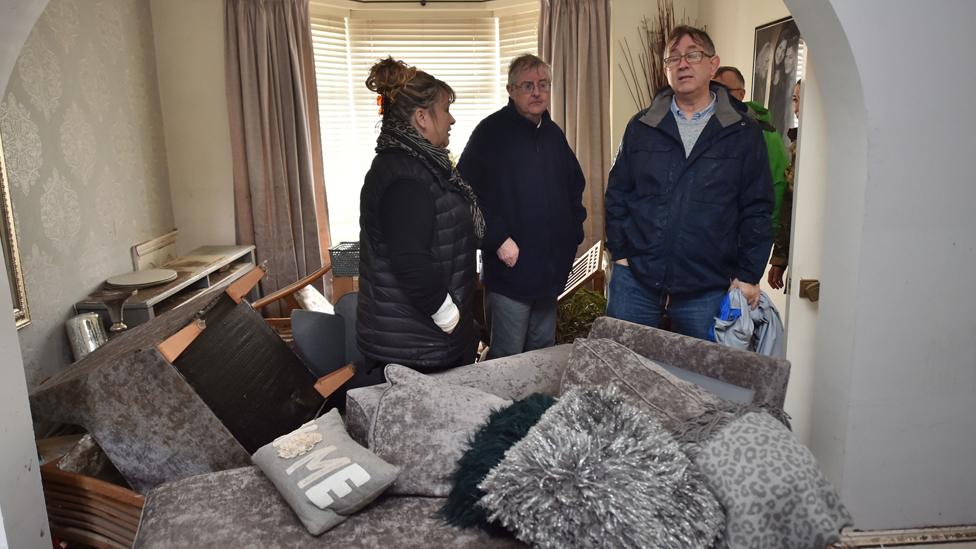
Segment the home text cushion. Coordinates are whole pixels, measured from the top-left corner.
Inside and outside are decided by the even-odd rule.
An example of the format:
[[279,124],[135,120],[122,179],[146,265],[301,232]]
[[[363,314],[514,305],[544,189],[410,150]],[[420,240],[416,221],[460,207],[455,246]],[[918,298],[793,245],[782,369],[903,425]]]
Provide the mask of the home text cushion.
[[783,424],[765,412],[750,412],[732,421],[712,436],[696,455],[695,462],[727,513],[726,540],[731,549],[758,547],[823,548],[838,541],[841,528],[852,524],[851,517],[835,491],[819,469],[812,454]]
[[[252,460],[271,481],[311,534],[318,535],[334,527],[375,499],[397,479],[398,468],[389,464],[355,442],[348,436],[338,411],[334,410],[263,447],[252,456]],[[292,457],[280,457],[297,445],[299,449],[291,454],[301,453]]]
[[391,494],[444,497],[450,493],[452,485],[451,477],[472,433],[485,422],[492,411],[509,406],[510,401],[474,388],[446,384],[403,366],[392,364],[386,367],[385,374],[390,386],[384,391],[377,405],[369,435],[369,448],[383,459],[402,468],[399,477],[390,490]]
[[671,432],[688,420],[699,416],[721,404],[721,399],[694,384],[676,377],[657,363],[610,339],[576,339],[561,384],[561,393],[577,387],[587,388],[608,385],[616,386],[626,398],[636,405],[650,412]]

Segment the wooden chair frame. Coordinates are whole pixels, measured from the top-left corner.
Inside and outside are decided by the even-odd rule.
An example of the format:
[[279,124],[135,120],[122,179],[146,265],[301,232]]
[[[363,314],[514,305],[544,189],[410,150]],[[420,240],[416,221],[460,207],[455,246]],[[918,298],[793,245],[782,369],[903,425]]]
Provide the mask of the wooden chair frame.
[[131,548],[136,535],[145,501],[145,497],[128,489],[90,476],[58,469],[56,462],[43,465],[40,469],[48,516],[52,534],[65,541],[82,543],[100,549]]

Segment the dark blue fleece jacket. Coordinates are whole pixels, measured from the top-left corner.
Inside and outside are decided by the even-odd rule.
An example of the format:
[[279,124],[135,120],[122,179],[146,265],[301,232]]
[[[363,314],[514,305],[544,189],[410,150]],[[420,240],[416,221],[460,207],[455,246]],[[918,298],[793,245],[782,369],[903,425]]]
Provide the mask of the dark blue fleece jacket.
[[[546,112],[539,127],[518,113],[511,100],[508,105],[481,121],[470,137],[458,165],[461,174],[475,190],[486,221],[486,234],[482,243],[486,287],[490,290],[514,299],[527,300],[557,296],[564,288],[577,248],[583,238],[582,222],[587,216],[581,201],[585,182],[580,166],[563,133]],[[512,269],[498,259],[496,250],[508,238],[512,238],[519,247],[518,261]]]

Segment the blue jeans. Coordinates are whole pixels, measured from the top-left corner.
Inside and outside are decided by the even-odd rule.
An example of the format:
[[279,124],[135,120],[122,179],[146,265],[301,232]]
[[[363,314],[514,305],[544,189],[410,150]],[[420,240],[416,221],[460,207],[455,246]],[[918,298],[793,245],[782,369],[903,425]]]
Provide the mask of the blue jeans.
[[557,305],[555,297],[538,299],[528,302],[513,299],[498,293],[487,291],[488,310],[490,317],[490,344],[487,358],[491,359],[514,355],[527,351],[550,347],[555,344],[555,338]]
[[727,289],[708,290],[700,293],[684,295],[669,295],[648,287],[636,279],[629,267],[614,263],[609,288],[609,297],[606,315],[612,317],[657,328],[665,311],[671,320],[671,327],[674,332],[705,340],[712,340],[711,332],[723,298]]

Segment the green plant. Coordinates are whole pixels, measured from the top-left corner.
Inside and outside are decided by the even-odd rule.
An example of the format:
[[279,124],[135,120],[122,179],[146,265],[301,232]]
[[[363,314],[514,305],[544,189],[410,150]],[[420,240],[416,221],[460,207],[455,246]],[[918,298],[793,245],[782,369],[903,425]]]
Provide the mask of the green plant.
[[557,344],[572,343],[576,338],[587,337],[593,322],[596,318],[605,314],[607,302],[606,298],[597,292],[584,288],[580,288],[567,299],[559,304],[557,312],[556,340]]

